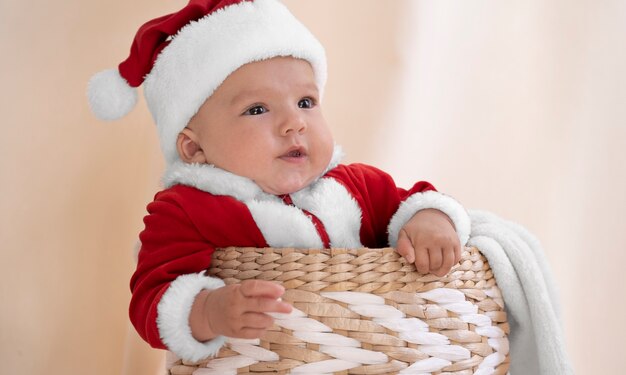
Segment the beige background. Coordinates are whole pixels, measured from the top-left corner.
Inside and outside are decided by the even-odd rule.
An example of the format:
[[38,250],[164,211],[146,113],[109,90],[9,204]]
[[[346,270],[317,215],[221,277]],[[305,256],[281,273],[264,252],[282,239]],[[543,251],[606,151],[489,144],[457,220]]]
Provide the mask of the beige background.
[[[347,161],[363,161],[389,170],[404,186],[417,179],[427,179],[471,208],[487,209],[525,225],[542,240],[561,291],[568,348],[578,374],[615,374],[623,372],[626,295],[624,290],[626,183],[626,1],[452,1],[288,0],[287,5],[318,35],[328,50],[330,68],[325,110],[337,140],[348,153]],[[0,0],[0,65],[2,132],[0,139],[0,263],[4,277],[0,286],[0,372],[8,374],[157,374],[162,354],[147,348],[128,327],[126,308],[129,298],[128,281],[133,270],[132,249],[142,225],[145,205],[157,190],[162,164],[154,129],[143,99],[129,116],[111,124],[100,123],[89,114],[85,99],[85,85],[92,73],[114,66],[125,58],[136,28],[147,20],[182,7],[183,0],[86,2],[75,0],[60,2]]]

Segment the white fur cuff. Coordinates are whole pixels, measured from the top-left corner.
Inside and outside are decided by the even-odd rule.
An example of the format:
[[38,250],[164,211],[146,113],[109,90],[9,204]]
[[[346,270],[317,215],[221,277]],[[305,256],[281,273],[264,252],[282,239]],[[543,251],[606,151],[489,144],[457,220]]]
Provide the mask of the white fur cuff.
[[450,218],[454,225],[462,246],[467,243],[471,229],[470,219],[468,214],[461,204],[451,197],[435,191],[426,191],[426,192],[414,194],[402,203],[392,218],[388,227],[389,238],[389,242],[392,247],[396,246],[399,233],[402,228],[418,211],[430,208],[440,210]]
[[196,361],[210,356],[214,356],[224,344],[225,340],[224,336],[219,336],[205,343],[199,342],[193,338],[189,324],[189,317],[195,297],[204,289],[215,289],[225,285],[221,279],[204,276],[203,273],[182,275],[176,278],[164,294],[158,305],[157,325],[161,338],[168,349],[183,359],[191,361]]

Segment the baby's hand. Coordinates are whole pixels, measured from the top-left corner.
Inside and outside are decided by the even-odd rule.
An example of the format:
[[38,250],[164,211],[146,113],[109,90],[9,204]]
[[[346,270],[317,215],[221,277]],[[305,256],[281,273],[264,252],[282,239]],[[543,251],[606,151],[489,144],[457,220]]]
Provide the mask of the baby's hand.
[[246,280],[239,284],[232,284],[208,292],[204,303],[203,316],[212,336],[221,335],[230,337],[250,339],[259,338],[265,331],[273,325],[273,318],[266,314],[271,312],[280,313],[290,313],[292,309],[290,304],[277,300],[284,292],[284,288],[280,285],[273,282],[260,280]]
[[425,274],[429,272],[440,277],[444,276],[449,272],[453,265],[459,262],[461,257],[461,245],[453,225],[446,214],[436,209],[426,209],[417,212],[404,226],[399,232],[397,244],[397,251],[410,263],[414,263],[419,273]]

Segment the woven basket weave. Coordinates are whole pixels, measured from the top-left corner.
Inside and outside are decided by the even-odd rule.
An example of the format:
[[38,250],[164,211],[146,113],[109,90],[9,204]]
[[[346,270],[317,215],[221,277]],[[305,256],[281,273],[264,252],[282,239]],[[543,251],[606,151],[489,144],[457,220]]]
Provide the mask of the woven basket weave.
[[169,354],[168,367],[171,375],[242,374],[398,374],[506,374],[509,368],[508,339],[509,328],[501,294],[487,261],[476,248],[465,248],[461,261],[447,276],[421,275],[393,249],[322,249],[229,248],[215,251],[209,275],[223,279],[228,285],[248,279],[272,280],[283,285],[286,290],[282,298],[294,306],[292,314],[273,314],[276,324],[259,340],[229,339],[216,357],[193,363],[180,360]]

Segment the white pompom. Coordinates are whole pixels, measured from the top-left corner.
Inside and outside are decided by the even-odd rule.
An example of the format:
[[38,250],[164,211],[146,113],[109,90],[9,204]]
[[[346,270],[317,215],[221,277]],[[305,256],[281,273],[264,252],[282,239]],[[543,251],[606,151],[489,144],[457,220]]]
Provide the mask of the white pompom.
[[92,111],[96,117],[102,120],[116,120],[128,114],[134,107],[137,101],[137,90],[129,85],[125,79],[120,75],[118,69],[109,69],[96,74],[90,79],[87,92],[89,104]]

